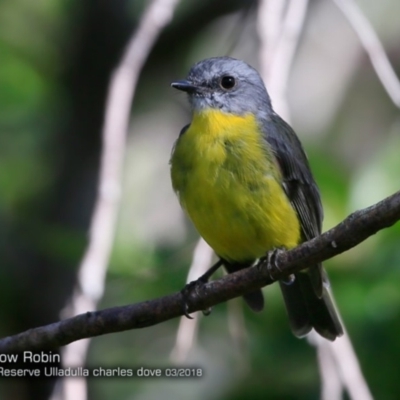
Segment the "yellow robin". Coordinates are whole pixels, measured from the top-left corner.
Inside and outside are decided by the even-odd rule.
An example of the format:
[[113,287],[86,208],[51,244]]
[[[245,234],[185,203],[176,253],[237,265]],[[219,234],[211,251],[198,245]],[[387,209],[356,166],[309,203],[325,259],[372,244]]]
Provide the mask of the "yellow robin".
[[[228,274],[253,265],[255,261],[274,249],[290,249],[320,234],[323,214],[319,191],[311,172],[307,158],[298,137],[289,125],[273,111],[268,93],[258,72],[243,61],[227,57],[217,57],[200,61],[192,67],[186,79],[172,83],[172,87],[187,93],[192,111],[192,122],[183,128],[172,152],[171,163],[172,184],[182,206],[202,237],[215,251]],[[313,328],[321,335],[330,340],[342,335],[343,331],[328,290],[329,282],[322,265],[318,264],[296,274],[290,279],[279,282],[287,310],[292,331],[297,337],[302,337]],[[243,296],[250,308],[256,311],[263,309],[264,301],[261,289]]]

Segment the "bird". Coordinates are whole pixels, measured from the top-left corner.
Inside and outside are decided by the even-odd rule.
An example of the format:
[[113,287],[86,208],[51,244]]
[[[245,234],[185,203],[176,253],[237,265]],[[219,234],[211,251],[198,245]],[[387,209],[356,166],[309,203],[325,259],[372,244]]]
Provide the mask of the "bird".
[[[269,95],[259,72],[244,61],[225,56],[209,58],[198,62],[191,67],[186,79],[172,82],[172,87],[187,94],[192,114],[191,122],[182,129],[173,147],[170,162],[171,181],[181,206],[199,233],[219,257],[216,267],[223,265],[227,272],[231,273],[253,266],[257,260],[277,249],[290,249],[321,234],[323,214],[320,192],[311,171],[307,156],[294,130],[273,109]],[[304,337],[313,329],[331,342],[343,334],[343,329],[329,290],[330,285],[326,272],[320,263],[279,281],[292,332],[297,337]],[[243,295],[244,300],[253,311],[261,311],[264,307],[264,299],[261,289]]]

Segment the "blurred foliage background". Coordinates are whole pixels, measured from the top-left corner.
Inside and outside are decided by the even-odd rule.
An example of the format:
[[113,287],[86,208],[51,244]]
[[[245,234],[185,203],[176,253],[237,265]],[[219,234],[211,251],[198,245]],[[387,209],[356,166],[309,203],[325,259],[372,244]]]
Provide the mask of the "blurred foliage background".
[[[141,16],[146,2],[135,0],[58,0],[1,0],[0,5],[0,269],[0,335],[5,336],[55,321],[73,289],[76,271],[87,242],[87,230],[96,193],[104,107],[108,80]],[[171,80],[184,77],[192,63],[206,57],[229,54],[258,67],[258,43],[255,9],[242,19],[247,0],[190,0],[181,2],[171,24],[163,32],[143,69],[133,104],[124,175],[124,188],[114,249],[107,276],[106,291],[100,308],[147,300],[179,290],[184,285],[197,235],[182,213],[169,183],[169,153],[181,127],[190,120],[184,96],[170,89]],[[400,188],[400,122],[398,110],[388,98],[354,32],[332,2],[312,0],[309,5],[305,25],[290,77],[288,95],[292,125],[304,144],[321,191],[325,210],[325,231],[339,222],[350,212],[377,202]],[[216,306],[210,317],[201,320],[197,342],[184,365],[203,367],[206,376],[200,379],[175,380],[117,379],[89,379],[89,399],[134,399],[175,398],[235,400],[240,399],[318,399],[320,384],[314,347],[291,335],[278,287],[266,288],[267,309],[257,316],[247,310],[239,299],[232,302],[236,313],[244,312],[245,336],[239,341],[231,334],[229,306]],[[352,250],[325,263],[331,279],[334,294],[371,391],[376,399],[397,399],[399,391],[400,327],[400,228],[399,223]],[[95,338],[91,345],[87,366],[171,367],[170,357],[179,320],[173,320],[150,328]],[[357,0],[376,30],[395,68],[400,76],[400,3],[396,0]],[[0,399],[48,399],[54,382],[13,381],[0,380]]]

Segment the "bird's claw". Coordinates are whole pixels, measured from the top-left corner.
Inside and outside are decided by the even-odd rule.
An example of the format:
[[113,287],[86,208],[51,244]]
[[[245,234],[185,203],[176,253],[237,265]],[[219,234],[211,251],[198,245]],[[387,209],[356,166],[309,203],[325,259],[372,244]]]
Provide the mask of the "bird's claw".
[[[259,268],[263,268],[266,264],[269,276],[274,281],[278,280],[277,279],[274,275],[278,272],[282,273],[282,271],[277,262],[277,258],[279,254],[285,252],[285,249],[281,248],[275,248],[267,253],[266,256],[261,259],[257,266]],[[292,283],[294,279],[294,275],[289,275],[288,278],[283,280],[285,282]]]
[[193,281],[189,283],[185,285],[185,286],[181,291],[182,297],[182,301],[183,313],[188,319],[192,319],[194,318],[190,316],[189,311],[189,306],[188,301],[191,293],[194,289],[197,282],[198,281]]
[[[199,289],[207,283],[207,280],[201,278],[203,278],[204,277],[200,277],[200,278],[187,284],[186,285],[182,290],[181,292],[182,296],[182,301],[183,313],[188,319],[192,319],[194,318],[190,316],[189,311],[189,306],[188,301],[190,297],[190,296],[193,291],[198,292]],[[203,315],[208,316],[211,312],[211,308],[209,308],[205,310],[202,310],[203,314]]]
[[184,299],[183,304],[183,314],[189,319],[194,319],[189,313],[189,307],[186,301]]

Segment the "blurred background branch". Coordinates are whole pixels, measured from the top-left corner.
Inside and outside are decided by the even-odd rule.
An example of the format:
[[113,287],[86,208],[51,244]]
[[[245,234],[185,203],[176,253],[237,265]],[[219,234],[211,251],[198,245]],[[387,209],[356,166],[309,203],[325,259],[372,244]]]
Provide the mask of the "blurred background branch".
[[[321,374],[325,374],[322,380],[321,400],[333,400],[337,395],[339,399],[343,398],[343,392],[346,391],[350,399],[359,400],[372,400],[373,398],[361,370],[359,363],[348,334],[346,332],[342,338],[334,343],[330,343],[322,340],[313,333],[311,340],[317,348],[318,361],[320,365]],[[314,343],[318,341],[321,343]]]
[[[126,141],[132,101],[141,70],[161,30],[171,21],[174,9],[179,0],[153,0],[145,10],[137,28],[127,46],[121,61],[111,76],[105,111],[105,116],[102,137],[102,150],[98,188],[98,192],[90,225],[89,242],[78,270],[78,281],[71,299],[63,312],[63,317],[68,318],[85,312],[89,310],[94,311],[104,292],[105,278],[113,243],[122,187],[122,169],[124,161]],[[53,395],[53,400],[85,400],[87,396],[86,378],[75,378],[73,379],[60,379]],[[64,367],[72,366],[85,366],[89,340],[81,340],[66,347],[62,352],[62,363]]]
[[[176,337],[175,345],[171,352],[171,360],[176,363],[183,363],[187,358],[191,349],[192,349],[195,344],[196,336],[198,329],[199,319],[201,315],[197,312],[192,315],[193,319],[189,319],[185,316],[181,317]],[[194,281],[204,274],[212,264],[213,252],[206,242],[201,238],[194,249],[192,262],[190,266],[186,282],[187,283]]]
[[365,16],[357,5],[355,1],[351,0],[333,0],[341,10],[353,28],[367,53],[376,72],[378,77],[386,91],[395,105],[400,108],[400,82],[386,54],[383,46],[370,22]]
[[257,22],[260,39],[260,72],[263,79],[266,84],[270,95],[273,100],[274,108],[285,120],[290,121],[290,117],[289,108],[287,100],[287,86],[292,65],[299,42],[305,20],[308,3],[308,0],[289,1],[283,0],[260,0],[259,5]]

